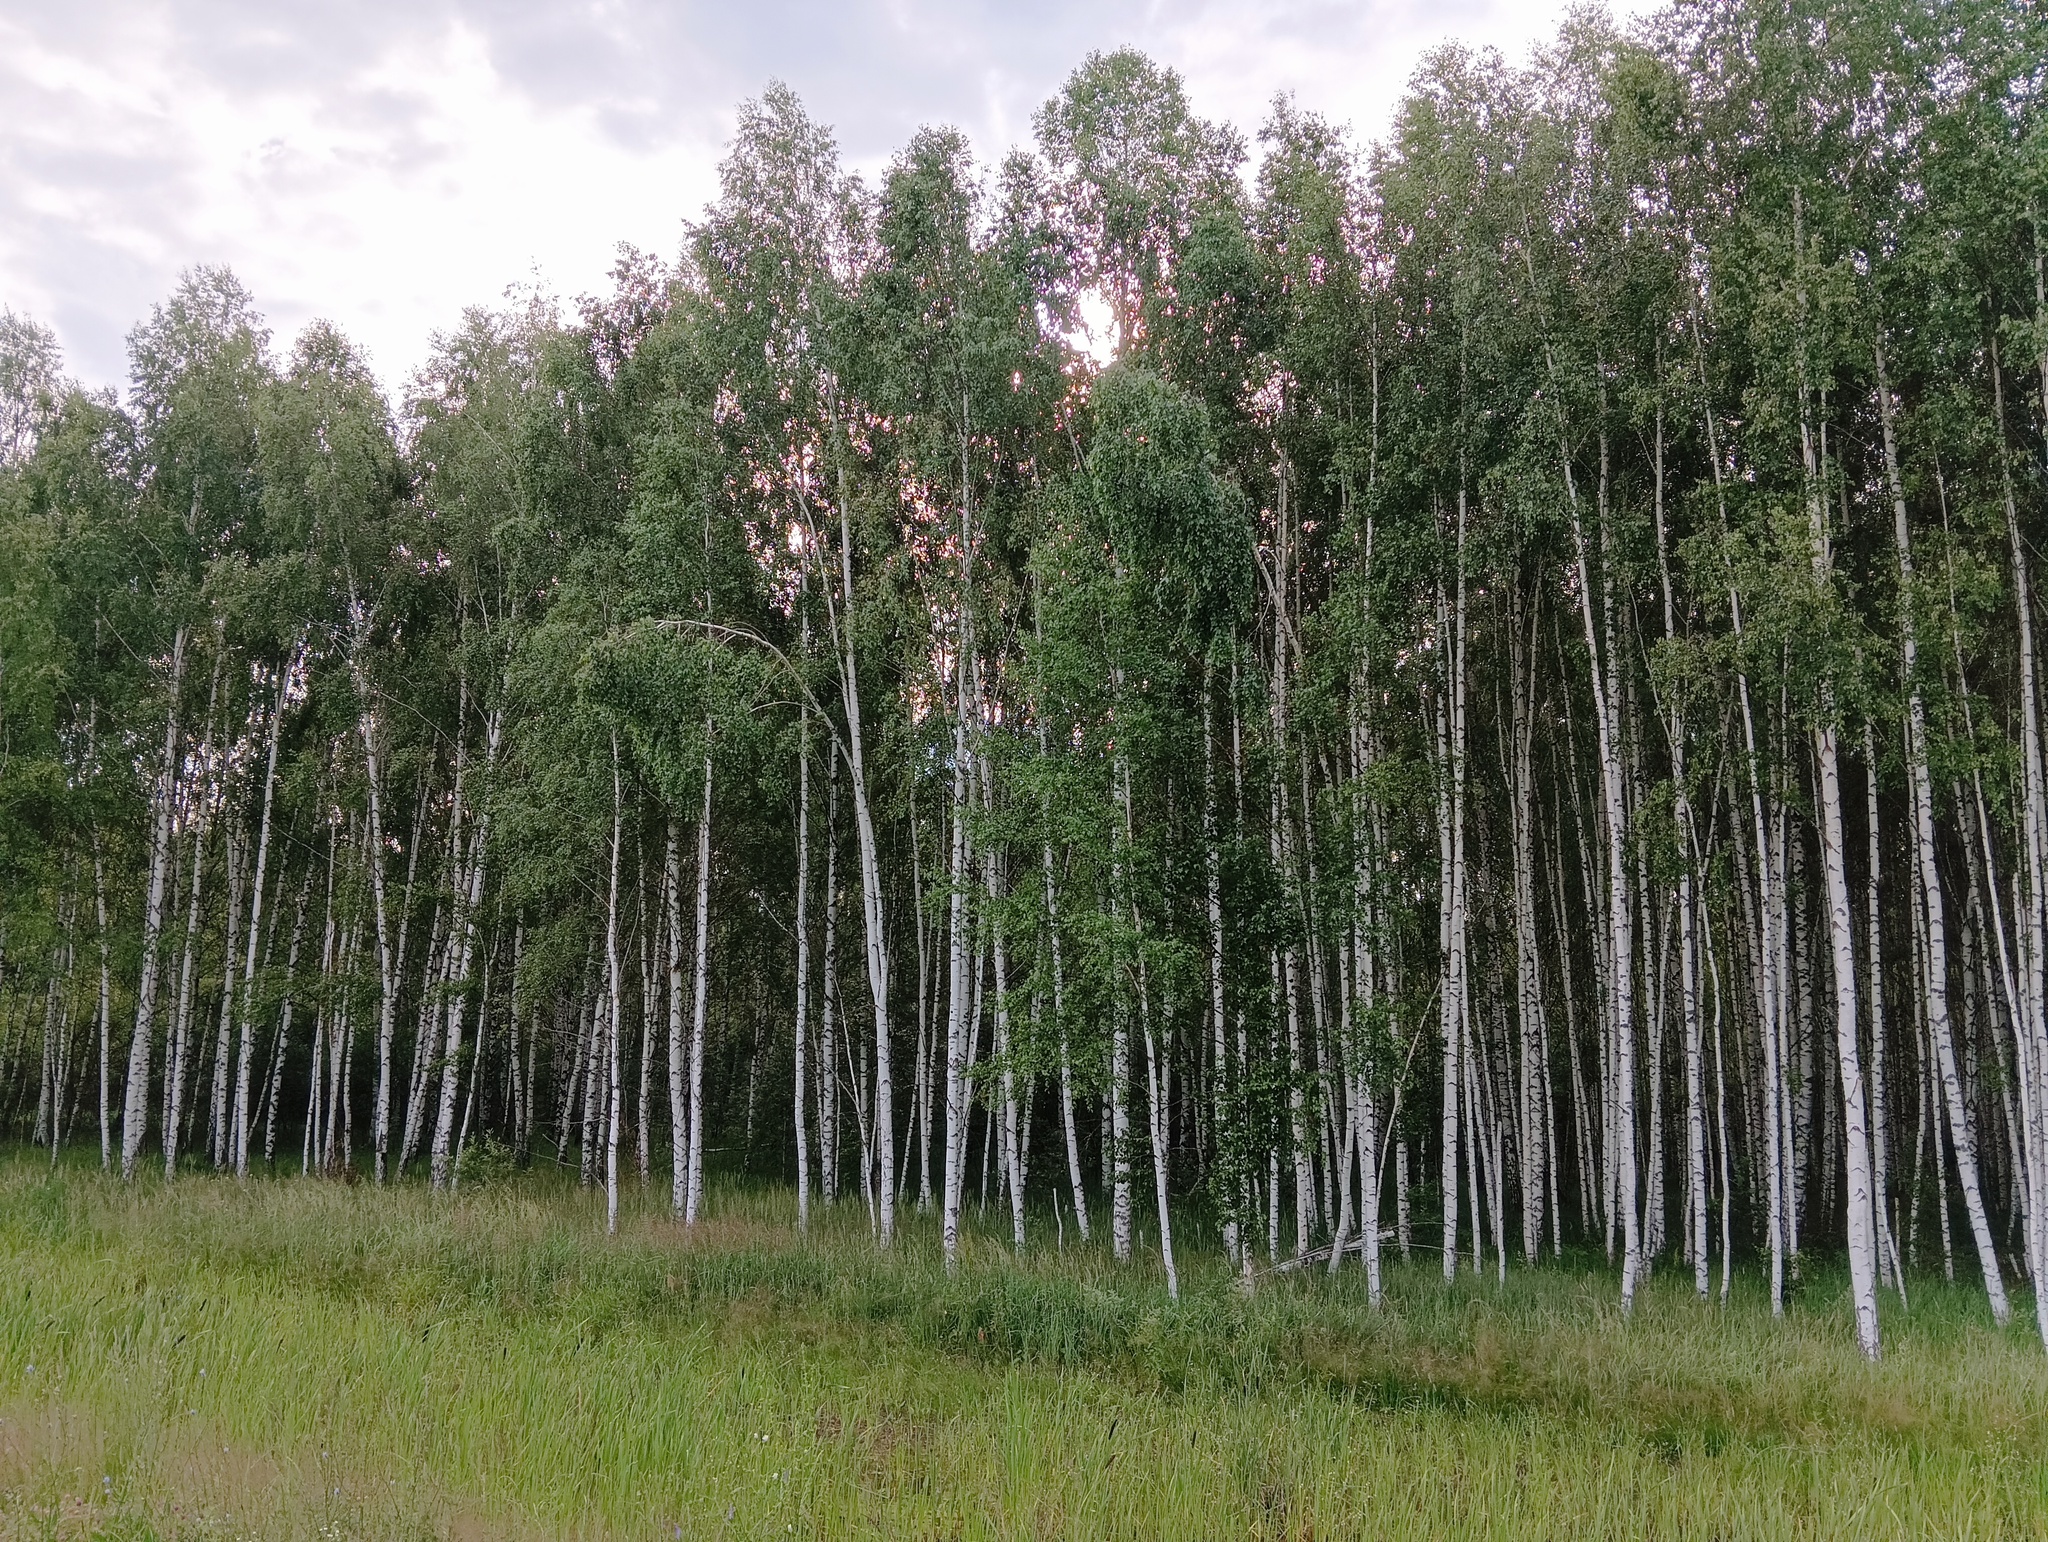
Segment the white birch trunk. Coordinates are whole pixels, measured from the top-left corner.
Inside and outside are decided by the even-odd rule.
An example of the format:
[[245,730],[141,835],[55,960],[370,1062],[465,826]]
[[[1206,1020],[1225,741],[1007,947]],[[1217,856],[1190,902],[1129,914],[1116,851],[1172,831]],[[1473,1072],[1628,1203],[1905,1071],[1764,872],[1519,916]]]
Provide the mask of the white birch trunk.
[[[708,749],[703,762],[704,783],[698,832],[697,853],[692,1024],[689,1051],[688,1088],[689,1145],[688,1150],[688,1182],[683,1215],[685,1226],[694,1225],[701,1211],[704,1187],[703,1150],[703,1073],[708,1007],[709,910],[712,845],[713,764]],[[705,730],[708,743],[712,725],[707,720]]]
[[[1001,902],[1002,864],[999,854],[991,850],[984,858],[986,884],[990,901],[995,994],[994,1009],[996,1042],[1002,1062],[1000,1077],[1002,1153],[1011,1209],[1014,1249],[1020,1256],[1026,1246],[1022,1157],[1019,1135],[1020,1114],[1007,999],[1007,940],[998,910]],[[984,781],[984,800],[991,798],[991,790]]]
[[1855,949],[1843,843],[1836,745],[1832,726],[1814,730],[1822,820],[1822,852],[1836,993],[1836,1034],[1844,1117],[1846,1226],[1859,1344],[1867,1358],[1875,1360],[1881,1352],[1876,1297],[1876,1242],[1867,1137],[1867,1125],[1858,1038]]
[[[381,1186],[386,1178],[391,1102],[392,1052],[399,984],[399,963],[391,934],[385,873],[381,773],[376,714],[361,653],[366,642],[367,616],[352,599],[356,615],[350,663],[359,706],[358,729],[364,752],[370,840],[367,860],[378,949],[380,995],[376,1045],[377,1073],[372,1119],[375,1182]],[[278,710],[281,717],[284,697],[281,683]],[[276,736],[273,732],[272,753],[274,761]]]
[[1893,1247],[1888,1188],[1888,1154],[1885,998],[1883,988],[1881,911],[1882,845],[1874,732],[1866,717],[1863,729],[1863,757],[1865,768],[1867,855],[1866,917],[1866,985],[1869,1026],[1873,1206],[1879,1238],[1878,1281],[1904,1287],[1891,1270]]
[[1238,1169],[1241,1162],[1240,1138],[1229,1094],[1227,1025],[1224,983],[1224,930],[1220,867],[1221,830],[1219,826],[1215,769],[1213,663],[1205,663],[1202,705],[1204,758],[1203,811],[1208,1003],[1212,1044],[1211,1120],[1218,1168],[1224,1177],[1217,1194],[1222,1208],[1222,1239],[1226,1257],[1237,1264],[1242,1248],[1238,1210]]
[[[1694,873],[1697,846],[1686,767],[1687,728],[1679,700],[1674,696],[1667,710],[1667,734],[1672,759],[1674,806],[1679,868],[1676,923],[1678,934],[1681,1018],[1684,1038],[1687,1148],[1687,1251],[1693,1267],[1696,1293],[1706,1300],[1711,1287],[1708,1235],[1708,1187],[1702,1024],[1700,1015]],[[1656,418],[1654,516],[1665,634],[1674,643],[1678,641],[1677,610],[1669,562],[1664,509],[1664,416],[1660,400]]]
[[671,1121],[671,1177],[673,1213],[680,1218],[685,1212],[688,1185],[690,1116],[686,1087],[687,1067],[684,1034],[684,998],[683,927],[679,839],[674,816],[668,820],[665,855],[667,911],[666,922],[669,938],[667,991],[668,995],[668,1085]]
[[93,880],[99,962],[96,1025],[98,1048],[98,1123],[103,1173],[112,1167],[110,1099],[111,975],[108,918],[105,891],[105,870],[98,829],[95,825],[92,835]]
[[[2002,1325],[2010,1319],[2010,1309],[1982,1195],[1974,1139],[1958,1072],[1949,1004],[1946,928],[1936,850],[1926,710],[1919,681],[1914,566],[1906,500],[1897,449],[1896,411],[1885,369],[1882,338],[1874,350],[1886,473],[1893,511],[1893,532],[1901,586],[1899,625],[1901,675],[1907,691],[1906,741],[1915,877],[1913,896],[1915,920],[1927,955],[1922,1004],[1955,1140],[1958,1174],[1993,1316]],[[1873,782],[1869,808],[1873,823],[1871,947],[1874,1014],[1878,973],[1876,890],[1875,790]],[[1874,1053],[1881,1064],[1881,1040]]]
[[[2024,800],[2022,822],[2025,884],[2015,902],[2025,908],[2015,918],[2024,968],[2025,1000],[2014,1026],[2025,1035],[2018,1047],[2023,1086],[2032,1089],[2025,1139],[2032,1175],[2025,1211],[2029,1262],[2035,1279],[2037,1327],[2048,1345],[2048,1290],[2039,1286],[2048,1273],[2048,1130],[2048,769],[2044,769],[2031,581],[2006,446],[2005,406],[1998,346],[1994,332],[1990,357],[1998,432],[2004,512],[2014,580],[2014,607],[2017,619]],[[2043,381],[2048,383],[2048,343],[2041,344]],[[2042,267],[2036,252],[2037,304],[2041,297]]]
[[[173,1179],[183,1134],[183,1114],[190,1073],[192,999],[195,982],[205,851],[211,829],[212,791],[202,782],[197,790],[198,802],[193,812],[192,871],[187,896],[187,918],[166,1066],[163,1144],[166,1180]],[[207,725],[198,756],[198,777],[206,777],[213,758],[214,721],[220,671],[217,661],[206,720]]]
[[1542,1143],[1542,1120],[1548,1070],[1543,1054],[1545,1039],[1535,905],[1532,800],[1534,784],[1533,751],[1534,682],[1519,616],[1521,605],[1518,595],[1510,642],[1511,830],[1518,1028],[1519,1032],[1522,1235],[1525,1263],[1533,1267],[1539,1255],[1543,1214],[1543,1176],[1547,1152]]
[[[442,1076],[430,1162],[431,1187],[437,1191],[447,1189],[451,1180],[455,1113],[466,1012],[464,998],[474,955],[478,915],[481,905],[490,817],[487,806],[476,814],[463,867],[458,869],[458,889],[449,937],[450,961]],[[502,711],[493,707],[486,719],[485,777],[495,765],[502,733]]]
[[180,782],[177,754],[180,723],[180,702],[190,629],[180,625],[174,636],[168,693],[168,705],[161,766],[152,794],[153,827],[135,1023],[129,1052],[124,1099],[121,1177],[132,1182],[146,1132],[159,971],[158,957],[162,936],[166,885],[172,858],[172,820]]
[[878,849],[868,791],[859,693],[852,630],[853,585],[849,505],[842,470],[839,502],[842,576],[846,616],[842,632],[842,693],[847,715],[849,765],[862,876],[863,910],[868,976],[875,1020],[875,1127],[880,1133],[878,1240],[886,1248],[894,1241],[895,1166],[889,996],[890,978]]
[[[1859,1346],[1868,1360],[1878,1360],[1881,1350],[1876,1291],[1877,1261],[1864,1090],[1857,1025],[1858,1009],[1854,931],[1847,880],[1833,692],[1823,684],[1819,723],[1813,729],[1824,883],[1835,992],[1837,1058],[1842,1095],[1846,1232]],[[1815,588],[1825,591],[1832,587],[1832,564],[1819,462],[1816,451],[1802,342],[1800,396],[1802,454],[1809,498]],[[1799,306],[1803,318],[1805,295],[1802,287]],[[1800,206],[1795,192],[1795,225]]]
[[949,1272],[958,1267],[960,1216],[964,1187],[969,1109],[966,1077],[971,948],[966,913],[969,854],[967,822],[970,740],[967,721],[966,652],[970,642],[964,619],[956,640],[954,755],[948,883],[948,946],[949,984],[945,1073],[945,1155],[941,1217],[943,1259]]
[[[271,716],[246,949],[242,972],[240,1042],[235,1087],[232,1143],[236,1176],[247,1179],[251,1123],[252,1071],[256,1039],[254,996],[264,889],[271,843],[273,804],[280,736],[290,682],[301,656],[302,642],[281,676]],[[372,818],[373,862],[381,867],[380,825]],[[379,1177],[383,1162],[379,1152]]]
[[245,882],[244,858],[237,839],[239,822],[230,822],[226,842],[225,863],[228,873],[229,890],[225,914],[222,972],[222,992],[212,1064],[208,1156],[217,1169],[229,1165],[229,1121],[232,1113],[229,1095],[232,1067],[232,1034],[236,996],[234,987],[236,942]]
[[793,1050],[793,1125],[796,1150],[797,1226],[800,1233],[808,1229],[810,1198],[807,1043],[809,1026],[810,939],[809,932],[809,858],[810,719],[808,703],[801,708],[798,766],[799,774],[796,840],[795,956],[796,987]]
[[[1462,955],[1456,949],[1453,915],[1457,902],[1457,880],[1454,801],[1451,792],[1449,711],[1440,693],[1435,712],[1438,750],[1437,783],[1439,867],[1439,953],[1443,961],[1439,995],[1439,1013],[1443,1055],[1441,1126],[1442,1263],[1445,1282],[1453,1281],[1457,1273],[1461,1088],[1463,1080],[1458,993],[1462,986]],[[1438,595],[1439,632],[1444,632],[1445,607]]]
[[619,939],[619,884],[623,822],[623,793],[617,734],[615,729],[610,737],[613,803],[609,851],[605,933],[607,984],[607,1014],[605,1038],[608,1099],[605,1134],[606,1229],[609,1235],[617,1232],[619,1189],[618,1169],[621,1099],[622,972]]

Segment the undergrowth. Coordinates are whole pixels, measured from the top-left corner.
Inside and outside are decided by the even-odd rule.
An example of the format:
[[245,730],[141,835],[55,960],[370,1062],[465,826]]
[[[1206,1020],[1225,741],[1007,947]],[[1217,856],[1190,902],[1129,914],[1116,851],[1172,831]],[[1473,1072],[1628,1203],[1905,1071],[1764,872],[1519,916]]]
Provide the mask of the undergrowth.
[[1915,1280],[1910,1312],[1886,1295],[1884,1362],[1860,1361],[1842,1280],[1820,1268],[1781,1320],[1747,1279],[1726,1307],[1694,1298],[1689,1271],[1660,1273],[1623,1320],[1612,1274],[1597,1256],[1443,1282],[1436,1256],[1389,1263],[1386,1305],[1373,1308],[1356,1265],[1265,1277],[1249,1297],[1213,1253],[1184,1259],[1182,1299],[1168,1300],[1153,1256],[1118,1266],[1099,1248],[1037,1236],[1021,1260],[994,1231],[971,1233],[960,1270],[947,1274],[929,1221],[912,1215],[892,1252],[876,1250],[857,1202],[826,1211],[798,1238],[788,1193],[733,1184],[714,1189],[706,1221],[687,1233],[666,1215],[660,1191],[629,1196],[618,1237],[603,1235],[601,1200],[553,1176],[498,1172],[452,1196],[292,1179],[145,1181],[128,1190],[92,1171],[0,1158],[0,1536],[1245,1536],[2038,1535],[2048,1523],[2048,1359],[2025,1325],[1996,1329],[1974,1290]]

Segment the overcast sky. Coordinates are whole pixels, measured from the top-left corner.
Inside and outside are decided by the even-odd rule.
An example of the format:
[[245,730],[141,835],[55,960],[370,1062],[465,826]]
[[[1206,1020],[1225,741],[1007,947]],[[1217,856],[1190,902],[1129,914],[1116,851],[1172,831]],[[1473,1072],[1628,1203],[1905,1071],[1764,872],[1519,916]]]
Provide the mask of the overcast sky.
[[0,302],[56,329],[72,373],[90,385],[125,383],[124,334],[191,264],[228,263],[254,293],[281,343],[318,315],[341,323],[389,384],[401,382],[460,309],[533,281],[565,297],[599,291],[620,241],[670,256],[710,193],[736,104],[781,77],[835,130],[849,164],[872,172],[923,122],[959,124],[988,158],[1029,139],[1031,114],[1090,50],[1134,44],[1183,73],[1197,112],[1254,131],[1277,92],[1373,138],[1422,53],[1448,38],[1520,54],[1563,16],[1560,0],[960,0],[727,0],[9,0],[0,10]]

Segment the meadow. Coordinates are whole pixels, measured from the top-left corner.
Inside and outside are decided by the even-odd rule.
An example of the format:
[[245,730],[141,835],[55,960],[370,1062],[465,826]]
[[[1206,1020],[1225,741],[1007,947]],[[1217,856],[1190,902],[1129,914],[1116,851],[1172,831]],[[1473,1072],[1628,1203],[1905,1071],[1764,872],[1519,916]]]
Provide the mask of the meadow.
[[630,1195],[617,1237],[604,1236],[602,1198],[550,1174],[506,1175],[439,1197],[417,1187],[192,1176],[122,1185],[26,1151],[0,1158],[0,1538],[753,1538],[757,1537],[1112,1538],[2030,1536],[2048,1531],[2048,1364],[2027,1321],[1999,1331],[1970,1286],[1915,1279],[1907,1311],[1887,1292],[1883,1363],[1859,1359],[1843,1280],[1813,1269],[1782,1321],[1772,1321],[1760,1281],[1737,1276],[1730,1305],[1701,1305],[1679,1272],[1660,1273],[1626,1321],[1597,1257],[1444,1284],[1433,1255],[1391,1264],[1385,1309],[1371,1308],[1359,1270],[1272,1275],[1247,1299],[1215,1253],[1189,1248],[1178,1304],[1145,1259],[1125,1268],[1034,1217],[1034,1250],[1020,1262],[993,1231],[974,1235],[955,1277],[940,1267],[935,1230],[913,1214],[892,1254],[874,1250],[858,1203],[822,1213],[800,1239],[789,1191],[723,1183],[691,1234],[668,1218],[661,1189]]

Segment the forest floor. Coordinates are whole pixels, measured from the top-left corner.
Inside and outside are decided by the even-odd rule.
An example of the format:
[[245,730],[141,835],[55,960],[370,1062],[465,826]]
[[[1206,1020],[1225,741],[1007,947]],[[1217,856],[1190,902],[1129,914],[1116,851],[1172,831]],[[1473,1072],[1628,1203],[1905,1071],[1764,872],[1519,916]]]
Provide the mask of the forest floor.
[[1122,1269],[1035,1217],[1038,1250],[1020,1264],[994,1231],[974,1235],[957,1277],[939,1267],[934,1225],[912,1214],[894,1254],[876,1253],[857,1202],[826,1215],[799,1241],[789,1191],[715,1186],[707,1220],[688,1236],[664,1214],[664,1192],[631,1188],[617,1238],[604,1237],[602,1199],[548,1175],[505,1178],[439,1198],[417,1187],[189,1176],[123,1188],[91,1170],[20,1152],[0,1158],[0,1538],[955,1537],[1251,1538],[2040,1536],[2048,1527],[2048,1361],[2028,1321],[1997,1331],[1974,1288],[1916,1281],[1908,1312],[1887,1292],[1884,1363],[1862,1364],[1840,1280],[1822,1273],[1774,1323],[1758,1280],[1740,1277],[1726,1309],[1693,1300],[1689,1274],[1661,1273],[1624,1322],[1612,1276],[1590,1259],[1444,1285],[1435,1259],[1390,1265],[1386,1309],[1368,1307],[1361,1271],[1273,1276],[1247,1301],[1213,1253],[1183,1259],[1184,1300],[1168,1302],[1153,1258]]

